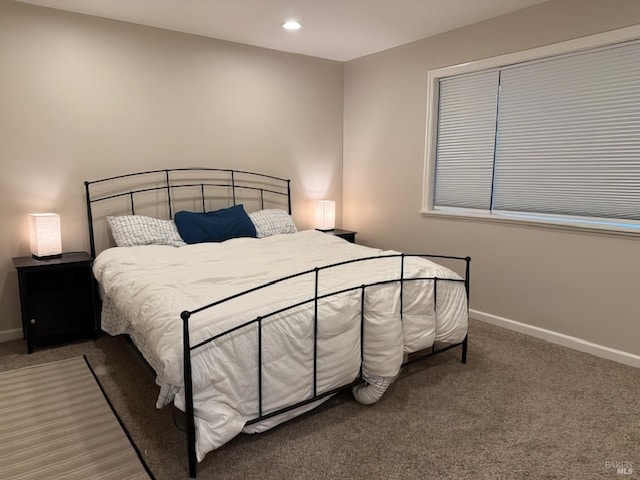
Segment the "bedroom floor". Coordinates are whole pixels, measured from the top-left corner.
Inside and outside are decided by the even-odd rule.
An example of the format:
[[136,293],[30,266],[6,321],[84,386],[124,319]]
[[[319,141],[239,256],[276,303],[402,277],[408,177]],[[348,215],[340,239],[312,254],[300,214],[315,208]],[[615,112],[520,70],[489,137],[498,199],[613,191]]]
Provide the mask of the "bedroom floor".
[[[619,479],[618,467],[631,468],[633,473],[623,478],[640,477],[640,404],[636,398],[640,387],[640,370],[473,320],[470,325],[468,364],[460,364],[458,349],[405,367],[400,377],[378,403],[368,407],[357,404],[348,392],[337,395],[313,412],[260,435],[242,435],[207,456],[199,466],[198,478],[235,479],[507,479]],[[126,338],[103,336],[97,340],[41,349],[28,356],[22,339],[0,344],[0,371],[85,354],[156,478],[174,480],[188,477],[186,466],[186,447],[183,434],[175,428],[172,409],[158,410],[154,408],[157,391],[152,373]]]

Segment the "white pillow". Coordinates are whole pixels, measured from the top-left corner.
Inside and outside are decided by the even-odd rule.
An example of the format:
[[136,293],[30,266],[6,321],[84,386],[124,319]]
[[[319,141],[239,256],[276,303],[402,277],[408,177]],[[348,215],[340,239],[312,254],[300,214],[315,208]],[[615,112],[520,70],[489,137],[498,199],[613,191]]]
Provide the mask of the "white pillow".
[[124,216],[106,216],[112,236],[117,246],[124,247],[144,245],[159,245],[182,246],[186,244],[179,235],[177,228],[173,220],[165,220],[139,215],[128,215]]
[[291,217],[286,211],[279,209],[267,209],[254,212],[248,214],[253,223],[256,229],[257,237],[262,238],[278,234],[285,234],[296,233],[297,229]]

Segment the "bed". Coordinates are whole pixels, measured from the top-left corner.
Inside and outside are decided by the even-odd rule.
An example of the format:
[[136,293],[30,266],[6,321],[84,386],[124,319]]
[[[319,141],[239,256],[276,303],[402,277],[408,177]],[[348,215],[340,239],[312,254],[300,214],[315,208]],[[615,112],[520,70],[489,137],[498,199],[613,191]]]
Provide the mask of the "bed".
[[[185,413],[189,472],[195,478],[198,461],[240,433],[259,433],[315,407],[339,391],[350,387],[357,402],[373,404],[382,396],[407,361],[460,346],[466,362],[470,258],[405,254],[357,245],[316,230],[298,231],[291,218],[291,192],[289,180],[250,172],[218,169],[173,169],[134,173],[85,183],[93,271],[100,287],[102,329],[112,335],[127,334],[155,372],[159,391],[157,408],[172,404]],[[461,275],[433,260],[461,263]]]

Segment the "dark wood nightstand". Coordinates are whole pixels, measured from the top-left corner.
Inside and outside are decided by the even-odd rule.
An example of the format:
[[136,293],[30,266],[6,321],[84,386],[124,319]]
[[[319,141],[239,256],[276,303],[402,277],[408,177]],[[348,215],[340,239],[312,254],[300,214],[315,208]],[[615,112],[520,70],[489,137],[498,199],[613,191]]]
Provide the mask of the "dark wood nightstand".
[[96,338],[99,331],[95,306],[95,298],[94,281],[91,268],[92,260],[87,252],[61,254],[59,258],[37,259],[30,257],[17,257],[12,259],[18,273],[23,331],[23,335],[27,342],[28,352],[32,354],[34,345],[42,345],[73,340],[81,338]]
[[357,233],[358,232],[348,230],[338,229],[332,229],[334,230],[321,231],[324,233],[334,235],[338,237],[342,238],[352,243],[355,243],[355,237]]

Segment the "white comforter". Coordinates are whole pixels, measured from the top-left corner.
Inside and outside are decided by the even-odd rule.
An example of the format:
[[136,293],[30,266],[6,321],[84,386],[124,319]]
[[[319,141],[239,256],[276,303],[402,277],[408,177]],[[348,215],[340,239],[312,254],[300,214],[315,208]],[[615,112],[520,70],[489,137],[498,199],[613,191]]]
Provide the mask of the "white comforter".
[[[105,307],[102,326],[110,335],[129,333],[157,374],[157,382],[161,388],[158,407],[173,400],[179,408],[184,409],[181,311],[194,309],[278,278],[320,266],[356,258],[375,256],[380,259],[353,263],[319,272],[319,295],[385,280],[400,278],[400,258],[383,258],[396,253],[352,244],[334,236],[310,230],[287,235],[278,235],[261,239],[239,238],[220,243],[205,243],[181,247],[151,246],[107,249],[96,258],[93,270],[105,296]],[[271,312],[313,298],[314,294],[314,273],[269,286],[194,315],[190,319],[191,345],[262,315],[262,414],[313,396],[314,310],[312,301],[277,315],[267,316]],[[431,346],[434,341],[457,343],[465,338],[467,327],[467,306],[463,282],[438,282],[435,310],[433,281],[404,282],[403,317],[400,321],[400,288],[398,282],[366,288],[365,302],[363,375],[369,379],[394,379],[401,366],[404,354]],[[258,415],[258,323],[254,322],[193,352],[194,405],[196,421],[198,460],[242,431],[257,431],[268,428],[292,415],[279,417],[245,429],[245,422]],[[355,380],[360,372],[360,322],[361,290],[357,289],[320,301],[318,307],[316,393],[322,393]],[[453,271],[421,258],[406,257],[404,278],[419,277],[459,278]]]

